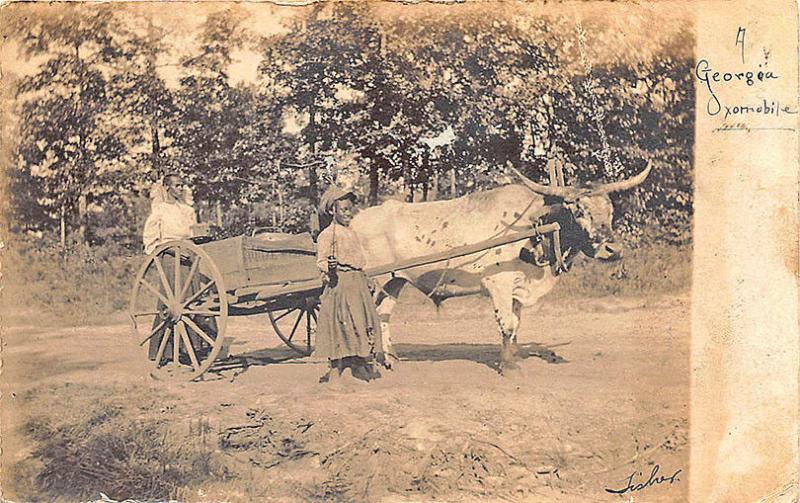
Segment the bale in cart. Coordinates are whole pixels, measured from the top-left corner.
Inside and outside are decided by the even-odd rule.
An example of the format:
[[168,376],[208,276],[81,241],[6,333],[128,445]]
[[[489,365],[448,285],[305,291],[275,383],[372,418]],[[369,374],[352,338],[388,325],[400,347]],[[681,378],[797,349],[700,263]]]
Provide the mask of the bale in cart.
[[321,198],[320,209],[332,217],[332,222],[320,233],[317,243],[317,265],[323,274],[325,286],[320,302],[320,311],[315,354],[319,357],[329,359],[331,368],[320,379],[321,384],[344,376],[348,370],[354,378],[367,381],[381,376],[373,363],[384,363],[380,320],[368,284],[367,277],[363,269],[366,263],[364,251],[355,233],[349,226],[356,210],[356,195],[352,192],[332,184]]

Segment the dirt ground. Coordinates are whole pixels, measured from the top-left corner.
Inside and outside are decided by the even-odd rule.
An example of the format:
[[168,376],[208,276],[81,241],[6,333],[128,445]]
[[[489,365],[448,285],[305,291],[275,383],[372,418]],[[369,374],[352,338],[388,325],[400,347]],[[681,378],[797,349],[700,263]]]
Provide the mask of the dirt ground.
[[[262,315],[235,319],[229,324],[230,352],[249,362],[192,384],[166,376],[151,377],[151,366],[123,320],[103,326],[59,327],[58,321],[45,322],[15,317],[3,329],[2,374],[3,498],[14,501],[18,496],[7,468],[29,457],[33,448],[19,428],[30,415],[20,395],[44,385],[82,384],[88,390],[119,386],[148,391],[154,398],[170,396],[170,423],[187,435],[199,436],[224,456],[234,478],[185,488],[178,498],[197,501],[308,500],[368,501],[685,501],[688,489],[689,297],[583,299],[569,303],[545,302],[539,310],[524,310],[520,334],[522,369],[507,378],[496,373],[499,340],[488,299],[468,298],[448,301],[438,310],[415,294],[403,296],[392,320],[392,338],[401,361],[395,370],[370,383],[355,382],[334,390],[317,382],[324,365],[306,359],[290,358]],[[623,495],[609,494],[605,488],[623,489],[635,471],[634,483],[646,482],[656,463],[665,477],[682,470],[674,483],[665,482]]]

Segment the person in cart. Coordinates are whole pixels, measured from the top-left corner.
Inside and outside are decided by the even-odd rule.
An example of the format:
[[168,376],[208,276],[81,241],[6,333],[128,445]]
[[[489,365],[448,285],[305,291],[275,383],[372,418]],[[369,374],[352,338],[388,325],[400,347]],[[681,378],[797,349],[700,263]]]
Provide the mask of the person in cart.
[[145,223],[143,239],[145,253],[149,254],[159,245],[171,240],[192,238],[193,234],[193,227],[198,223],[194,208],[187,200],[185,186],[179,175],[171,173],[165,176],[163,186],[155,183],[151,191],[151,212]]
[[332,221],[319,235],[317,241],[317,266],[321,270],[325,287],[321,296],[315,355],[329,360],[330,368],[320,379],[321,384],[349,375],[364,382],[381,376],[374,363],[383,363],[384,355],[379,351],[382,347],[380,322],[364,270],[366,260],[364,251],[356,234],[349,225],[357,210],[355,193],[332,184],[323,195],[320,202],[320,212],[332,217]]
[[[190,202],[189,193],[180,176],[174,173],[169,173],[164,178],[163,185],[155,183],[151,189],[151,212],[145,223],[143,234],[144,253],[150,254],[160,245],[171,240],[188,239],[193,237],[199,230],[196,213]],[[148,352],[149,360],[155,360],[164,332],[150,338]],[[174,265],[172,261],[164,261],[163,266],[167,270],[165,275],[169,282],[173,281],[174,275],[171,269]],[[164,354],[171,354],[172,343],[170,339],[165,348]],[[197,335],[190,333],[190,338],[197,344]],[[161,320],[157,317],[153,323],[154,328]],[[159,311],[162,307],[159,302]]]

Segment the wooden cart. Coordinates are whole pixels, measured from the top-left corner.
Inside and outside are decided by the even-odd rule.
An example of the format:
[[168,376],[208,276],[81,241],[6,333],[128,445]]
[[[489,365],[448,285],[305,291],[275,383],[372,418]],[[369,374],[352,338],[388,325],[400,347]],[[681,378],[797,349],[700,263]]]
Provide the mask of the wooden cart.
[[[307,356],[312,353],[320,297],[323,287],[321,275],[316,266],[316,250],[310,234],[276,235],[267,234],[255,237],[242,236],[199,244],[189,240],[171,241],[160,246],[147,257],[137,273],[130,300],[129,313],[134,330],[142,345],[149,344],[151,349],[150,357],[158,367],[166,360],[182,365],[191,379],[198,378],[211,368],[222,351],[229,316],[240,316],[266,313],[276,334],[287,346],[301,355]],[[367,275],[372,277],[484,251],[499,246],[547,233],[558,234],[558,224],[544,224],[523,231],[413,259],[367,270]]]

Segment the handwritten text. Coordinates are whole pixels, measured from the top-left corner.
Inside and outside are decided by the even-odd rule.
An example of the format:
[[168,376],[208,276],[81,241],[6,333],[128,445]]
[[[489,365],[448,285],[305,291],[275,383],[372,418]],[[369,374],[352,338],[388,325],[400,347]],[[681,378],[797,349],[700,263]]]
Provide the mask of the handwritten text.
[[[697,64],[695,68],[695,73],[697,78],[704,83],[710,95],[706,108],[709,115],[715,116],[721,112],[723,108],[715,92],[716,85],[721,82],[734,83],[738,83],[750,87],[762,82],[780,78],[771,71],[765,71],[757,69],[737,72],[725,72],[715,71],[707,60],[701,59]],[[757,65],[760,69],[761,64]]]
[[[660,467],[657,463],[652,470],[649,477],[646,482],[638,483],[634,484],[633,480],[637,473],[637,472],[631,473],[624,488],[618,489],[605,488],[606,492],[617,494],[623,494],[627,492],[633,492],[640,491],[649,487],[667,482],[671,485],[680,480],[676,477],[683,471],[680,468],[669,477],[661,476],[657,476],[660,469]],[[638,472],[639,476],[643,476],[642,472]]]

